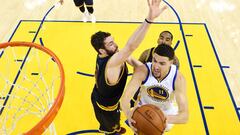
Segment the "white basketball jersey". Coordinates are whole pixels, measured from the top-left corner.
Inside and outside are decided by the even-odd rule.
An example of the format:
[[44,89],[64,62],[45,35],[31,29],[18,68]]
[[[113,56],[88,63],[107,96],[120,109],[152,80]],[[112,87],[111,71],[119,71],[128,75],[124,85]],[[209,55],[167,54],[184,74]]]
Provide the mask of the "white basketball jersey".
[[151,66],[152,68],[152,63],[146,63],[146,65],[148,69],[148,75],[143,83],[141,87],[140,94],[140,104],[152,104],[158,106],[162,111],[167,112],[173,106],[173,102],[175,102],[175,99],[172,94],[175,88],[174,89],[174,84],[177,74],[177,68],[175,65],[171,65],[170,69],[168,73],[165,78],[160,81],[159,81],[153,76]]

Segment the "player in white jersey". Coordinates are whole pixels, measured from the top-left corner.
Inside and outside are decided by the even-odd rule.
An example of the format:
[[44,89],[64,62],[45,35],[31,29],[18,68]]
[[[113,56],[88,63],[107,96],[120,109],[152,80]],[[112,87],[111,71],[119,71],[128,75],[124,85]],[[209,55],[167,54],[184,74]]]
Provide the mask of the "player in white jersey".
[[140,106],[146,104],[152,104],[157,106],[163,111],[167,118],[167,126],[166,131],[170,130],[173,124],[187,123],[188,117],[188,104],[186,92],[186,82],[184,77],[177,69],[175,65],[173,65],[174,52],[173,48],[167,45],[159,45],[155,50],[153,56],[152,62],[140,66],[135,69],[134,73],[132,78],[126,87],[125,92],[122,98],[122,109],[126,115],[128,119],[130,125],[132,129],[136,131],[136,129],[131,126],[132,121],[134,123],[136,122],[131,118],[134,109],[132,110],[130,109],[130,105],[129,103],[135,92],[141,87],[139,100],[136,106]]

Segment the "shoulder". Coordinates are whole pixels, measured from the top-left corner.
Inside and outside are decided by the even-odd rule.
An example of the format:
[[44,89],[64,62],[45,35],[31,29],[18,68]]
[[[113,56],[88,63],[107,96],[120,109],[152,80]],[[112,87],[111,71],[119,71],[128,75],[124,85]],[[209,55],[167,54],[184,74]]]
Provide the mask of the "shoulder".
[[151,48],[147,49],[142,53],[148,53],[153,49]]
[[186,85],[186,80],[183,74],[178,70],[177,73],[177,75],[175,83],[176,88],[183,87],[187,86]]
[[150,48],[145,50],[144,50],[140,56],[139,60],[143,63],[145,63],[146,58],[150,55],[152,48]]
[[173,64],[177,66],[179,70],[180,64],[179,59],[178,59],[176,55],[175,55],[173,60]]
[[176,80],[181,81],[185,81],[185,78],[183,74],[178,70],[177,72],[177,76]]
[[149,48],[149,49],[144,50],[141,55],[148,55],[151,51],[153,48]]

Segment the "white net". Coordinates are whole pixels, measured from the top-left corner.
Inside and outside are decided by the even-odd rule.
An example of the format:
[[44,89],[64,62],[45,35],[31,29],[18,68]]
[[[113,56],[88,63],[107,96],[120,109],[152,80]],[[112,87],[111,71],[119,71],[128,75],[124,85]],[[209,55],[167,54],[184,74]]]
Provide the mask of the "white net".
[[[23,47],[8,47],[4,49],[0,58],[0,135],[11,134],[21,134],[26,132],[34,126],[45,116],[52,106],[58,94],[60,88],[61,80],[61,76],[60,71],[58,65],[50,55],[42,51],[35,48]],[[45,134],[56,134],[56,132],[53,123],[49,129],[45,131]]]

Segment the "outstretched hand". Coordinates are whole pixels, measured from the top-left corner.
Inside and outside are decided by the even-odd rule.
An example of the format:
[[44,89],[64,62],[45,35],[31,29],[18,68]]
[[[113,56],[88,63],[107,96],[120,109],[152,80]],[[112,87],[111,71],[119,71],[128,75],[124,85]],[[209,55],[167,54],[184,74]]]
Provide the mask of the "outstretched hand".
[[136,105],[127,115],[129,125],[133,132],[137,135],[137,129],[131,124],[136,124],[136,121],[132,119],[133,113],[136,109],[137,107]]
[[167,9],[167,8],[166,4],[164,7],[160,8],[160,4],[162,0],[146,0],[148,1],[149,11],[148,15],[147,20],[152,21],[156,18],[166,9]]

